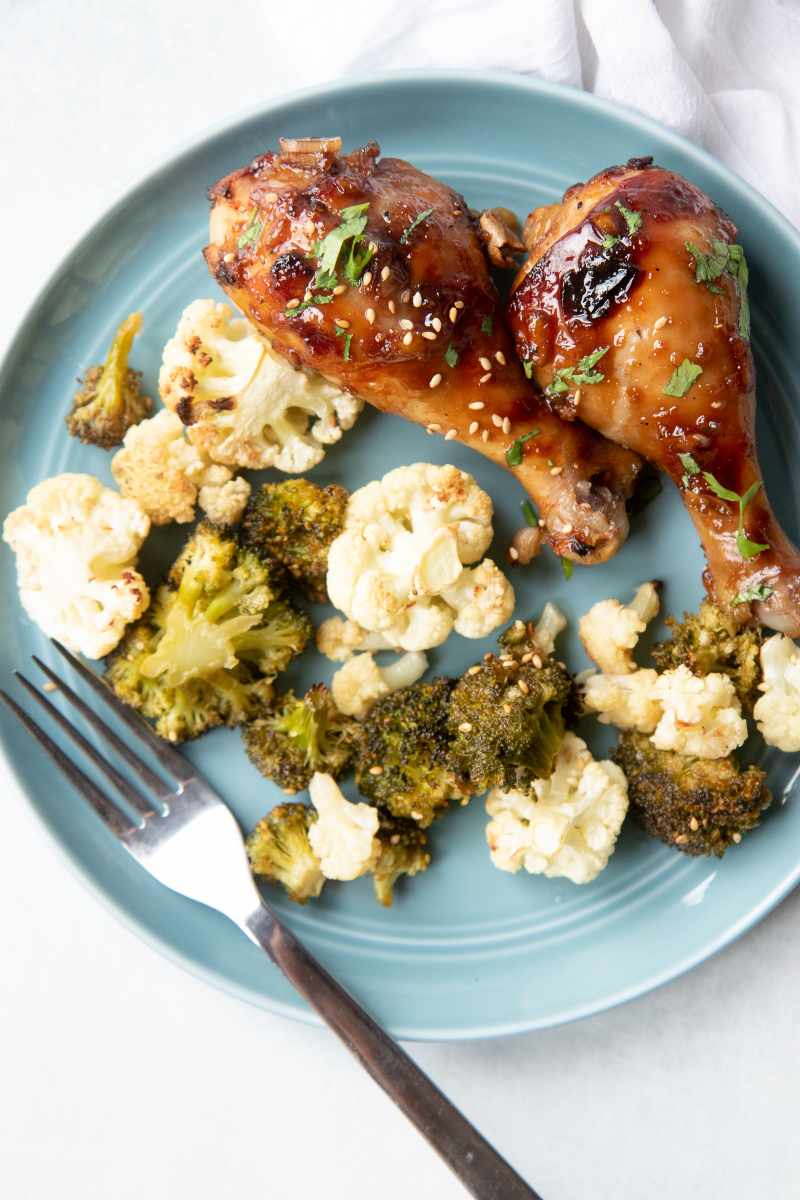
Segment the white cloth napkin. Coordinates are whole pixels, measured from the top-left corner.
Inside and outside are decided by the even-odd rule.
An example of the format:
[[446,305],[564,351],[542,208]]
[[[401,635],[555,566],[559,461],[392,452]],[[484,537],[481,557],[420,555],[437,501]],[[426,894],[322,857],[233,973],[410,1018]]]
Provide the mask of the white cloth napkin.
[[335,60],[343,67],[342,74],[417,67],[454,67],[506,69],[580,87],[638,109],[710,150],[767,196],[793,221],[800,225],[800,194],[796,185],[800,160],[800,5],[797,0],[488,0],[405,0],[401,3],[357,0],[347,7],[354,19],[339,28],[320,11],[327,68]]

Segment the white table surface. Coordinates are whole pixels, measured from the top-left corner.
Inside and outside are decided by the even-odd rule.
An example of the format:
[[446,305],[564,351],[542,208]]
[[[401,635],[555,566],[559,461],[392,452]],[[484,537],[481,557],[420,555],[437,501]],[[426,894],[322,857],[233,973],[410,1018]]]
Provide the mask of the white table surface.
[[[274,1200],[306,1200],[310,1197],[457,1200],[465,1193],[391,1105],[326,1033],[279,1020],[209,989],[148,949],[93,900],[44,838],[5,767],[1,764],[0,906],[4,958],[0,974],[0,1191],[11,1200],[183,1200],[258,1195]],[[794,895],[754,931],[688,977],[624,1008],[569,1027],[494,1043],[412,1046],[414,1056],[549,1200],[783,1199],[800,1195],[798,990],[800,986],[800,895]],[[309,6],[287,6],[250,64],[243,56],[264,37],[257,4],[52,2],[0,0],[0,119],[3,131],[0,165],[4,287],[0,291],[0,343],[5,341],[51,266],[84,228],[156,157],[221,117],[268,96],[302,30],[292,20]],[[290,58],[297,85],[336,74],[320,37]],[[337,6],[319,7],[321,19],[333,19]]]

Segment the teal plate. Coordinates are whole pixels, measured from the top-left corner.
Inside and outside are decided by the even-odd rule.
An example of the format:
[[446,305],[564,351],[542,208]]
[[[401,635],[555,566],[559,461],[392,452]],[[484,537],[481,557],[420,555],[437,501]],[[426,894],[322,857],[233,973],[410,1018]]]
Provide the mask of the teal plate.
[[[514,77],[441,73],[394,76],[321,88],[290,98],[210,135],[163,166],[119,202],[57,269],[17,336],[2,372],[0,435],[0,512],[19,505],[34,482],[61,471],[88,471],[111,483],[108,454],[67,438],[62,420],[77,375],[100,356],[120,318],[139,308],[146,318],[134,359],[154,389],[162,346],[189,300],[218,294],[200,255],[207,223],[206,187],[286,135],[340,134],[347,148],[377,138],[386,154],[405,157],[461,190],[475,208],[501,203],[521,213],[556,199],[567,185],[631,156],[650,154],[705,188],[736,220],[751,264],[754,341],[759,375],[759,437],[765,471],[780,518],[796,538],[800,521],[800,477],[790,467],[800,453],[799,236],[762,198],[703,152],[640,116],[572,91]],[[800,810],[788,803],[798,760],[752,747],[767,763],[776,802],[762,826],[722,861],[693,860],[669,851],[627,824],[609,868],[590,887],[495,871],[485,848],[483,803],[455,812],[432,831],[434,865],[399,892],[394,909],[384,911],[373,901],[370,880],[329,887],[319,902],[301,909],[273,896],[279,912],[329,968],[398,1036],[433,1039],[484,1037],[550,1026],[635,997],[697,964],[761,918],[796,882],[800,873]],[[3,742],[30,803],[82,876],[142,937],[198,975],[254,1003],[299,1019],[315,1019],[275,969],[225,919],[162,888],[137,867],[44,762],[24,734],[3,718]],[[609,565],[577,570],[568,582],[551,555],[514,574],[519,614],[537,613],[547,598],[559,604],[572,620],[564,650],[576,669],[587,665],[574,632],[578,616],[600,597],[629,595],[638,581],[664,579],[666,610],[677,612],[700,601],[701,552],[677,494],[669,487],[636,521],[629,543]],[[475,475],[497,505],[495,557],[500,560],[518,521],[522,492],[504,473],[477,455],[401,421],[369,411],[312,475],[321,482],[337,479],[353,489],[399,465],[419,461],[450,462]],[[236,731],[215,732],[187,750],[249,828],[279,794],[247,763]],[[54,651],[19,609],[11,553],[0,554],[0,679],[25,666],[33,652],[54,663]],[[431,655],[433,671],[456,674],[489,647],[456,637]],[[158,532],[144,559],[151,579],[180,539],[175,529]],[[310,653],[289,676],[295,685],[330,677],[332,665]],[[596,726],[585,733],[598,750],[608,747]]]

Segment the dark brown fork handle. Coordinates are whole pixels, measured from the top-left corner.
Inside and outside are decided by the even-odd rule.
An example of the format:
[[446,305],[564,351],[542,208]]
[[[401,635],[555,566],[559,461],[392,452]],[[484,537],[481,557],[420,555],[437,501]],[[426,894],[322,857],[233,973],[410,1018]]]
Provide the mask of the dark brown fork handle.
[[247,926],[248,935],[265,949],[275,963],[427,1140],[461,1181],[471,1195],[481,1200],[542,1200],[538,1195],[476,1130],[403,1050],[366,1012],[265,907],[253,914]]

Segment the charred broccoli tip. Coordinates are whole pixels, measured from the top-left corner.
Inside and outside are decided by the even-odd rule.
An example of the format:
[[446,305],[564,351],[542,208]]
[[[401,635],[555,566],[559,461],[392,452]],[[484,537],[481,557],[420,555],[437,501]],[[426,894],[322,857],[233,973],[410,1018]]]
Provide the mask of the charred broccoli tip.
[[355,749],[357,722],[339,711],[327,687],[322,683],[311,687],[302,698],[297,698],[290,692],[278,699],[271,711],[243,727],[243,739],[248,756],[261,773],[272,780],[288,793],[293,794],[306,788],[315,772],[321,772],[338,778],[350,763]]
[[430,862],[430,855],[427,848],[427,834],[412,820],[399,819],[383,814],[377,835],[380,846],[380,854],[372,870],[375,895],[380,904],[386,907],[392,906],[394,885],[403,874],[410,877],[427,869]]
[[86,443],[94,444],[102,448],[109,448],[121,443],[127,430],[148,416],[153,407],[152,400],[141,391],[141,373],[128,366],[128,357],[135,337],[142,325],[142,314],[137,312],[130,315],[119,327],[103,364],[90,366],[80,381],[80,387],[73,399],[73,408],[66,418],[67,433]]
[[325,881],[318,861],[310,845],[308,832],[316,813],[309,807],[299,803],[286,803],[276,807],[260,821],[247,839],[247,851],[253,873],[283,886],[291,900],[301,904],[320,895]]

